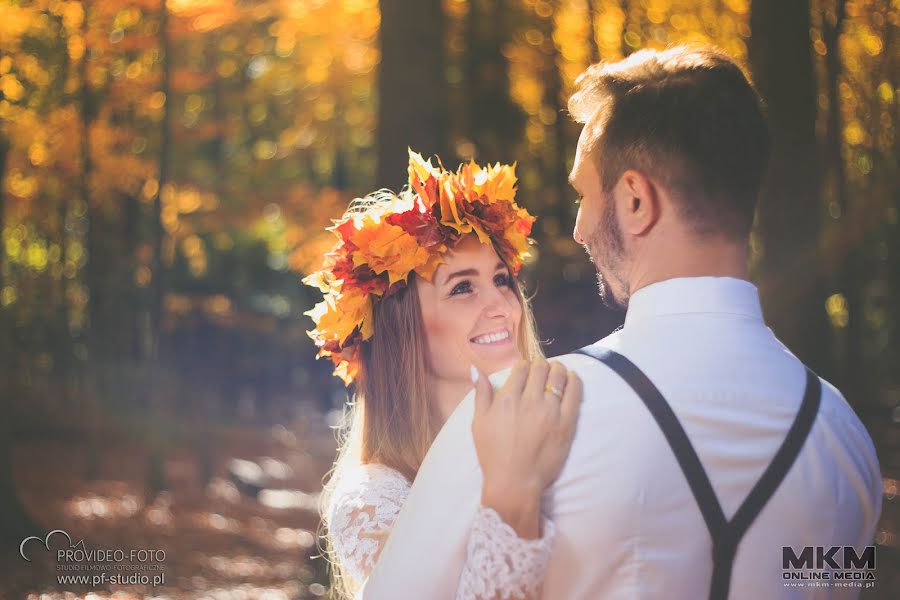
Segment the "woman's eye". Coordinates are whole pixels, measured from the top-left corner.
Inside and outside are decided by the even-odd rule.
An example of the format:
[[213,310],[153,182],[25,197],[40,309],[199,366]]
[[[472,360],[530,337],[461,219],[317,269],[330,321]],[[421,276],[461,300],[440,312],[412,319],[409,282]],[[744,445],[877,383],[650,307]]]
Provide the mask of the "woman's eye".
[[469,292],[471,288],[471,285],[469,281],[463,281],[454,286],[450,293],[451,296]]
[[495,285],[499,287],[505,286],[506,287],[512,287],[512,280],[508,273],[503,273],[495,275],[494,280]]

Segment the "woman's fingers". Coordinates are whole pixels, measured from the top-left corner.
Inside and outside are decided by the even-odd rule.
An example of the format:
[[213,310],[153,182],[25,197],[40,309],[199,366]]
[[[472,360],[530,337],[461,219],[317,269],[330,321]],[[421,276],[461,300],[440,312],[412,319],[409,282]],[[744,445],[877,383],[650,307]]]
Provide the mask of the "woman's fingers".
[[506,381],[497,392],[496,399],[517,399],[521,397],[529,374],[529,362],[525,360],[520,360],[513,367]]
[[522,396],[533,401],[543,397],[548,375],[550,370],[550,365],[545,359],[537,359],[531,363],[526,384]]
[[487,412],[492,402],[493,396],[493,389],[487,376],[477,370],[475,366],[471,366],[471,373],[475,389],[475,411],[477,415],[482,415]]
[[567,371],[567,381],[560,408],[561,423],[569,439],[573,435],[578,416],[583,395],[583,384],[581,379],[572,371]]
[[563,396],[567,383],[567,369],[561,363],[555,362],[551,362],[544,390],[545,397],[558,403],[562,401]]

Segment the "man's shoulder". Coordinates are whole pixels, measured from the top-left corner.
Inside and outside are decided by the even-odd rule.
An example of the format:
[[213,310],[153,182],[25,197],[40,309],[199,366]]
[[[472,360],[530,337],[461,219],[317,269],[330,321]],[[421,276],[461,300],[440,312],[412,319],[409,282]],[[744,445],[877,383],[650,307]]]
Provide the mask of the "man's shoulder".
[[[616,351],[621,350],[621,339],[620,332],[618,331],[584,348],[551,358],[550,360],[559,362],[577,374],[583,382],[585,400],[591,397],[602,398],[605,403],[615,403],[624,402],[628,405],[635,405],[632,401],[637,397],[625,381],[612,369],[592,356],[591,352],[606,349]],[[636,402],[638,407],[642,406],[640,402]],[[587,354],[580,352],[585,350]]]
[[825,421],[836,431],[840,433],[840,439],[845,445],[857,447],[861,451],[869,455],[875,460],[875,449],[870,434],[852,406],[838,388],[825,379],[820,377],[821,387],[821,403],[818,418]]
[[[582,382],[583,398],[579,420],[579,430],[590,434],[582,433],[578,446],[594,448],[617,448],[611,456],[622,456],[621,452],[630,452],[633,445],[646,444],[648,439],[657,439],[652,435],[658,428],[651,415],[638,395],[623,378],[607,365],[588,355],[573,352],[550,359],[560,362],[578,375]],[[605,338],[593,346],[614,350],[621,349],[615,341]],[[600,460],[596,457],[590,460]]]

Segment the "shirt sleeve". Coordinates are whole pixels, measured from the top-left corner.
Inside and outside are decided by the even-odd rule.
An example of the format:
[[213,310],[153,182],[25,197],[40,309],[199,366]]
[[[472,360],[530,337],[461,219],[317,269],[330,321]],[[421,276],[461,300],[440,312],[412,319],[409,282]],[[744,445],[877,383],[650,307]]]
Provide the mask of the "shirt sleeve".
[[538,597],[548,562],[555,532],[555,525],[547,518],[542,519],[543,536],[537,539],[522,539],[493,509],[480,506],[477,511],[471,528],[467,546],[467,554],[457,595],[457,600],[524,600]]

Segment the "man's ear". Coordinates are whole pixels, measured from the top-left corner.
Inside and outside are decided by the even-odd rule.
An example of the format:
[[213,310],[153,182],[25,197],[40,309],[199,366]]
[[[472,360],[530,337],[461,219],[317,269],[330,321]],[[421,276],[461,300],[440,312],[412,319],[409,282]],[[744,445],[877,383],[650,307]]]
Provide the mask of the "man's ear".
[[620,211],[622,227],[625,231],[634,236],[641,236],[647,234],[659,220],[661,210],[659,189],[652,180],[638,170],[626,170],[622,175],[619,182],[619,207],[625,209]]

